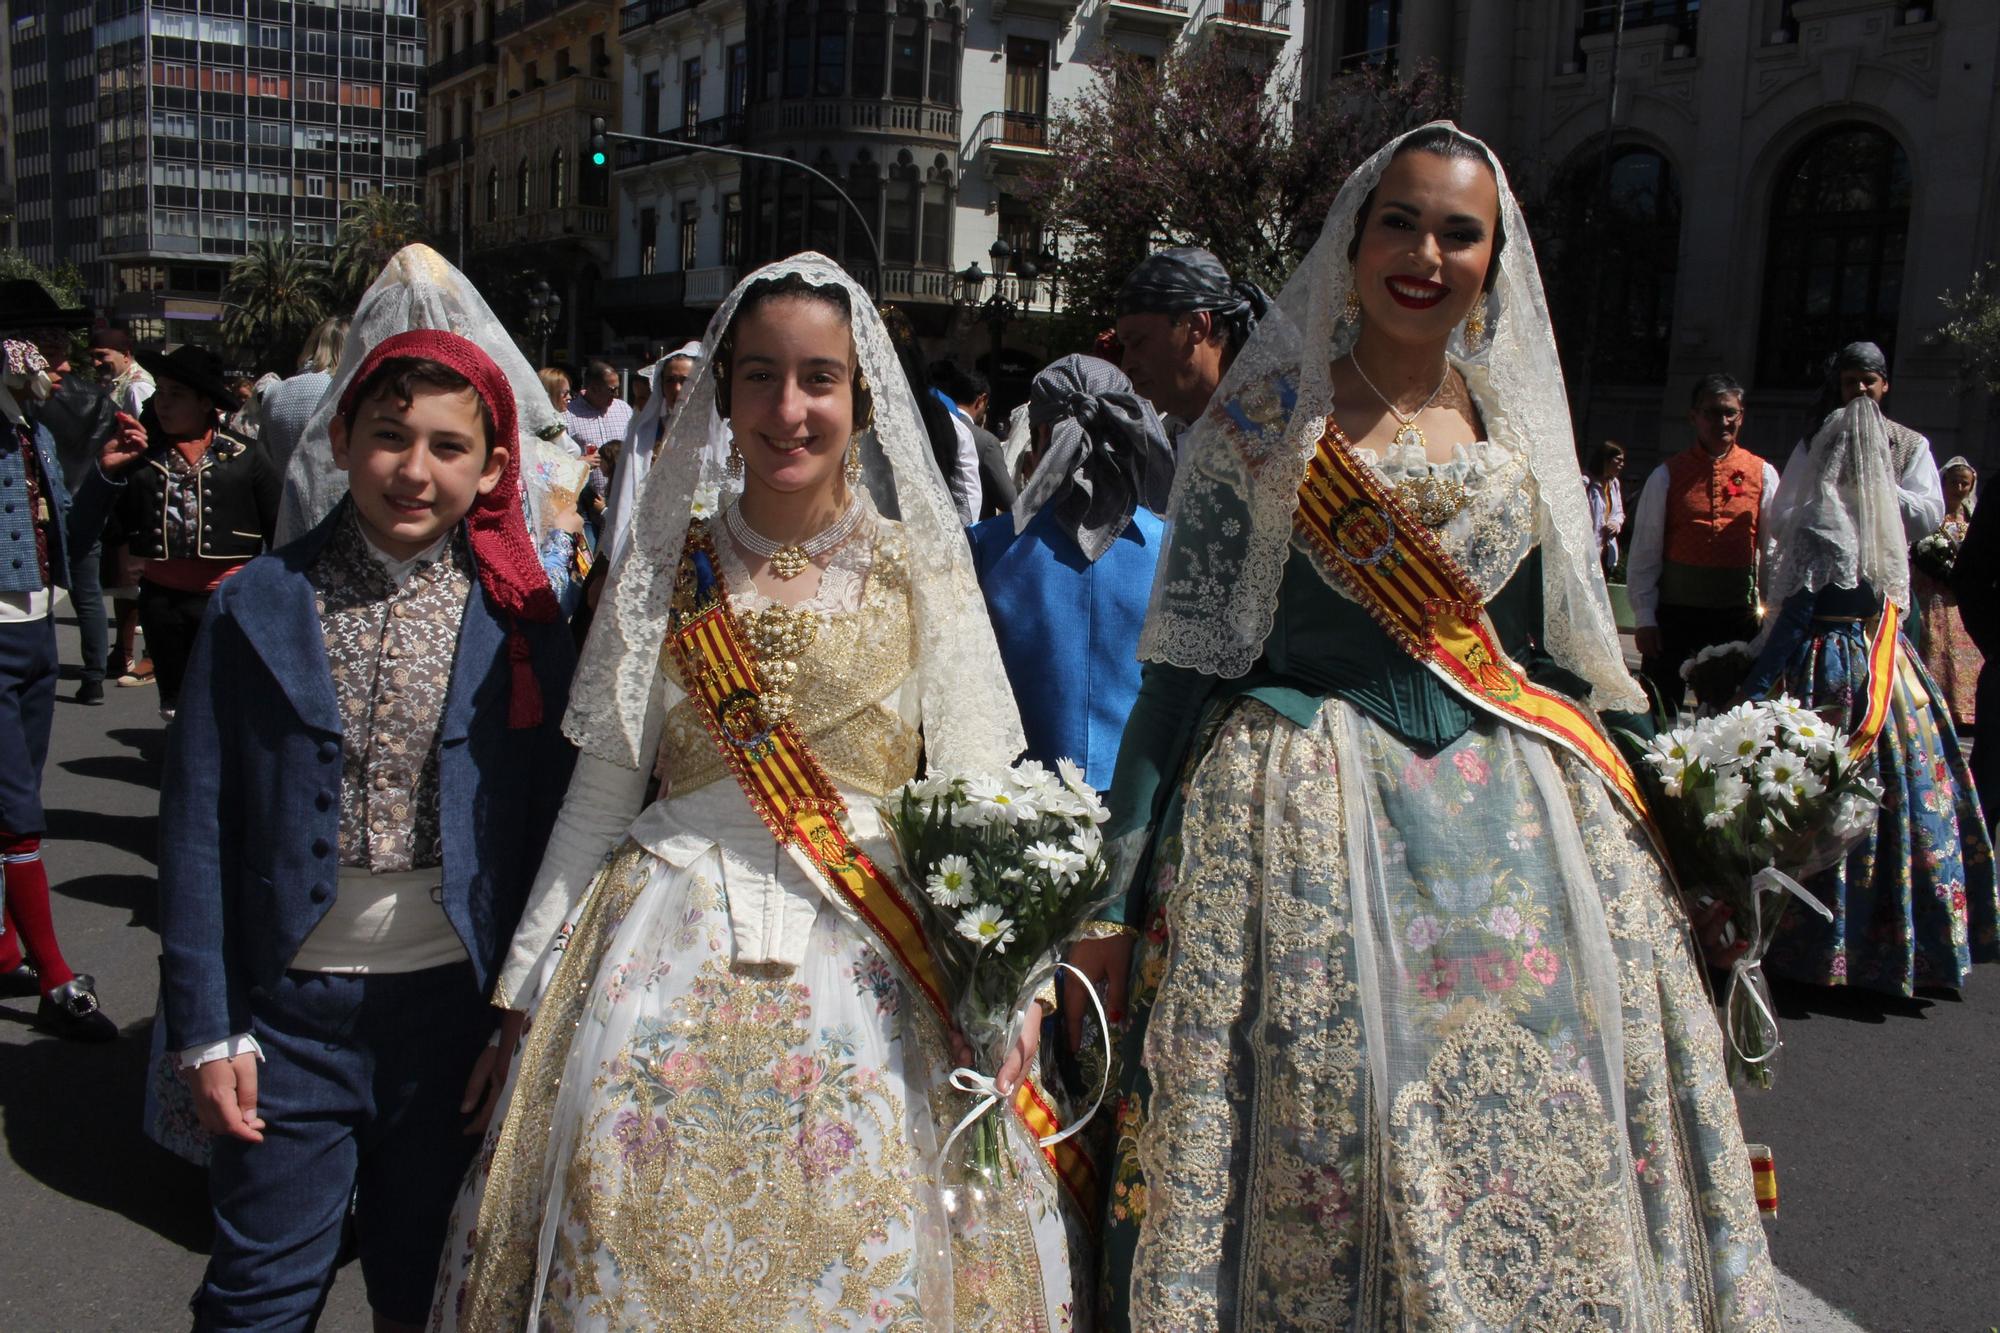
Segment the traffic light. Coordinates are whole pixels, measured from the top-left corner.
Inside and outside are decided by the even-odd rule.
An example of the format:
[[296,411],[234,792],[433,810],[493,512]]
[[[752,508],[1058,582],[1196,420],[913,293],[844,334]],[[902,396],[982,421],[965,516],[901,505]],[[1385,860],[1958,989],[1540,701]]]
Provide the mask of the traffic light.
[[608,141],[606,133],[606,120],[602,117],[593,117],[590,122],[591,135],[590,144],[590,163],[595,167],[604,168],[608,162]]

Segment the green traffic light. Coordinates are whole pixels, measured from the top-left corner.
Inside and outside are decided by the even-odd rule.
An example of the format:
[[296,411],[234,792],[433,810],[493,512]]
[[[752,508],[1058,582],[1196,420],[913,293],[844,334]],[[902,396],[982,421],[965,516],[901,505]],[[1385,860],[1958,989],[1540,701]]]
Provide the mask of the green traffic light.
[[592,165],[601,166],[605,165],[607,159],[606,155],[602,150],[592,152]]

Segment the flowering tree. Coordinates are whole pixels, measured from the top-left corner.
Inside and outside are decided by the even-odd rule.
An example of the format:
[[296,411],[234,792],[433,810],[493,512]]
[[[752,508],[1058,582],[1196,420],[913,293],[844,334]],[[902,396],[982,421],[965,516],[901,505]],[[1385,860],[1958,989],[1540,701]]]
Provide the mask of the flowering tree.
[[1939,298],[1951,317],[1942,327],[1942,331],[1965,355],[1964,373],[1967,380],[1993,393],[2000,393],[2000,264],[1988,263],[1975,272],[1967,289],[1962,292],[1948,292]]
[[1114,313],[1116,292],[1127,274],[1149,251],[1171,245],[1200,245],[1214,252],[1234,276],[1249,278],[1275,292],[1315,240],[1334,196],[1352,169],[1399,131],[1452,113],[1456,92],[1448,80],[1426,65],[1405,82],[1373,69],[1342,77],[1313,107],[1299,105],[1297,67],[1277,68],[1244,60],[1222,42],[1203,42],[1154,63],[1126,52],[1113,53],[1097,82],[1051,118],[1050,158],[1030,169],[1023,192],[1063,242],[1058,273],[1072,311],[1101,325]]

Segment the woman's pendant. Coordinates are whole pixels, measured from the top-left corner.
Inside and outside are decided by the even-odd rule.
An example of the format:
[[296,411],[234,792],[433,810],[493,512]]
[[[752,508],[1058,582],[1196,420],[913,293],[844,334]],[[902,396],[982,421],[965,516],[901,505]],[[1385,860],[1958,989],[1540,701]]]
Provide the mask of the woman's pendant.
[[1406,421],[1401,423],[1393,438],[1394,444],[1400,448],[1422,450],[1426,449],[1426,436],[1412,421]]
[[779,547],[769,558],[769,567],[772,574],[781,581],[787,581],[801,574],[812,562],[800,544],[789,543]]

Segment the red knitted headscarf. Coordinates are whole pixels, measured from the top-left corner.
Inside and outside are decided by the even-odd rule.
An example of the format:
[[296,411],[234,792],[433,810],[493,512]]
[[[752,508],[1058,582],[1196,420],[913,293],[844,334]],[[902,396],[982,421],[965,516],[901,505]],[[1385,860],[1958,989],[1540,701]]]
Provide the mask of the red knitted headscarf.
[[477,499],[464,519],[478,577],[487,594],[509,620],[508,649],[513,674],[508,722],[515,728],[538,726],[542,719],[541,693],[532,669],[532,649],[516,622],[524,620],[546,623],[559,619],[559,605],[542,567],[526,521],[521,492],[521,463],[514,396],[504,373],[484,351],[468,339],[444,330],[415,329],[387,338],[373,348],[349,382],[336,409],[344,420],[354,409],[359,390],[383,363],[397,358],[419,358],[438,362],[465,377],[485,406],[494,426],[489,447],[506,447],[507,457],[499,483]]

